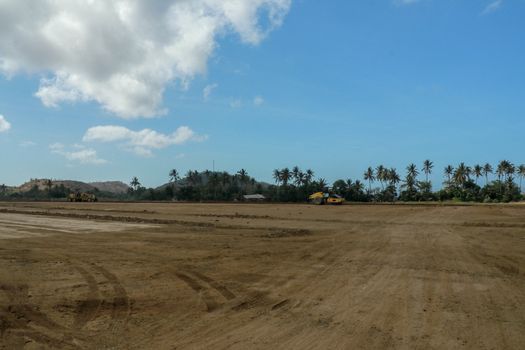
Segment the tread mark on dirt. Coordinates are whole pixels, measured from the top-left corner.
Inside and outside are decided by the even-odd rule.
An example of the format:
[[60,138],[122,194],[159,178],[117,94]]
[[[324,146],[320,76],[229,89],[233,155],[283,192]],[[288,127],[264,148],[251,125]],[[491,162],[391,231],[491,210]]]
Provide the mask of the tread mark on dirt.
[[103,275],[111,284],[115,295],[113,299],[112,308],[112,319],[125,319],[126,323],[129,318],[131,311],[130,305],[129,298],[125,289],[122,285],[118,278],[112,273],[107,270],[101,266],[93,265],[93,268]]
[[87,323],[97,317],[99,312],[102,301],[100,298],[100,293],[95,278],[85,269],[79,266],[73,266],[82,276],[88,285],[89,291],[87,299],[80,302],[81,303],[77,306],[76,315],[73,326],[76,329],[80,329],[84,327]]
[[[52,320],[45,314],[38,310],[36,306],[32,305],[29,301],[29,287],[26,285],[14,286],[1,284],[0,290],[3,290],[9,298],[11,304],[4,309],[0,309],[0,323],[2,326],[2,339],[8,329],[12,329],[15,339],[11,339],[11,346],[13,342],[17,343],[25,336],[40,344],[42,344],[56,348],[62,348],[67,345],[71,348],[79,348],[75,344],[68,342],[65,338],[72,339],[66,328]],[[34,323],[44,328],[51,330],[58,330],[64,333],[64,339],[57,339],[44,334],[32,328],[29,323]]]
[[213,279],[198,272],[194,271],[191,272],[191,273],[208,284],[213,288],[219,292],[222,296],[228,300],[236,299],[236,295],[233,293],[226,287]]
[[201,297],[207,308],[207,311],[210,312],[214,310],[218,307],[218,303],[210,296],[208,291],[194,279],[187,275],[176,271],[175,275],[183,281]]

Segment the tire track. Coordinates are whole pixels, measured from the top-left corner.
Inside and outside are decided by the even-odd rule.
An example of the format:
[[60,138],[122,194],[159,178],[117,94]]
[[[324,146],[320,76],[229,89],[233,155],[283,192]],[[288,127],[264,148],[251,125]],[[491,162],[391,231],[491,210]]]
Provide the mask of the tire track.
[[227,301],[232,300],[236,298],[236,295],[227,288],[213,279],[209,277],[204,275],[201,273],[196,271],[192,271],[191,273],[200,279],[207,283],[213,288],[219,292]]
[[74,265],[73,268],[77,270],[87,283],[89,291],[86,300],[81,301],[77,307],[75,315],[75,319],[73,324],[73,328],[79,330],[83,328],[88,322],[96,318],[100,311],[102,303],[99,288],[98,288],[96,279],[85,269],[77,265]]
[[198,294],[201,299],[205,304],[208,312],[214,311],[219,305],[210,294],[207,288],[204,287],[196,281],[196,280],[185,274],[180,272],[175,272],[176,276],[183,281],[192,289]]

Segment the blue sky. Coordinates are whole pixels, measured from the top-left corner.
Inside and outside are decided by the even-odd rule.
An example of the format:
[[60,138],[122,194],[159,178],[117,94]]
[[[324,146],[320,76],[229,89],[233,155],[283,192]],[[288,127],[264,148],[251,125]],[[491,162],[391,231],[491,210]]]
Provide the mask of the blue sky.
[[[236,171],[243,167],[255,178],[271,182],[272,169],[296,165],[314,170],[316,175],[332,181],[339,178],[361,179],[366,167],[382,164],[402,171],[411,161],[420,164],[427,158],[435,162],[434,182],[441,184],[443,167],[447,164],[497,162],[504,158],[516,163],[524,163],[525,57],[525,0],[486,1],[446,0],[395,1],[385,0],[355,1],[297,1],[261,0],[262,7],[255,14],[261,27],[274,29],[267,33],[253,28],[233,29],[227,24],[213,37],[214,49],[206,55],[192,56],[204,59],[206,65],[163,81],[163,98],[153,118],[133,112],[143,107],[133,103],[122,113],[114,102],[119,92],[108,102],[96,91],[73,98],[54,95],[36,96],[37,91],[42,91],[42,78],[52,79],[64,68],[79,73],[75,60],[82,61],[86,58],[73,50],[68,59],[54,63],[52,54],[46,64],[31,60],[35,54],[13,49],[9,31],[0,42],[0,61],[15,62],[21,67],[5,71],[0,78],[0,113],[10,125],[10,129],[0,133],[0,183],[17,186],[30,178],[128,181],[136,175],[146,187],[166,183],[171,167],[181,171],[211,169],[214,160],[216,170]],[[119,126],[102,135],[87,136],[89,128]],[[153,142],[143,147],[144,129],[154,130]],[[265,17],[265,11],[273,7],[280,11],[280,18]],[[178,140],[172,133],[180,127],[189,128],[180,131]],[[95,86],[93,75],[86,74],[88,82]],[[199,26],[187,33],[199,34]],[[51,97],[54,107],[44,105]],[[0,18],[9,5],[0,8]],[[92,63],[103,67],[104,60]]]

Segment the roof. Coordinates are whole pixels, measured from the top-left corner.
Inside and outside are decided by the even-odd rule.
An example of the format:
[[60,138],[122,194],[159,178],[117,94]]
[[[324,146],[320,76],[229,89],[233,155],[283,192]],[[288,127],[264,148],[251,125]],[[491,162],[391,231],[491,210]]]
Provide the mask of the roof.
[[244,195],[243,198],[247,200],[263,200],[267,198],[264,195],[260,194],[253,194],[251,195]]

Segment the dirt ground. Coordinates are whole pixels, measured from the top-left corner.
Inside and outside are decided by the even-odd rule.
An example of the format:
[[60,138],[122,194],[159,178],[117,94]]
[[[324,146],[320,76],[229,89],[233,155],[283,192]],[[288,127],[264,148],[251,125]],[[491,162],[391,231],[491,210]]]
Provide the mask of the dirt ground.
[[383,206],[349,205],[336,207],[301,205],[216,204],[0,203],[0,349],[399,349],[525,349],[525,206]]

